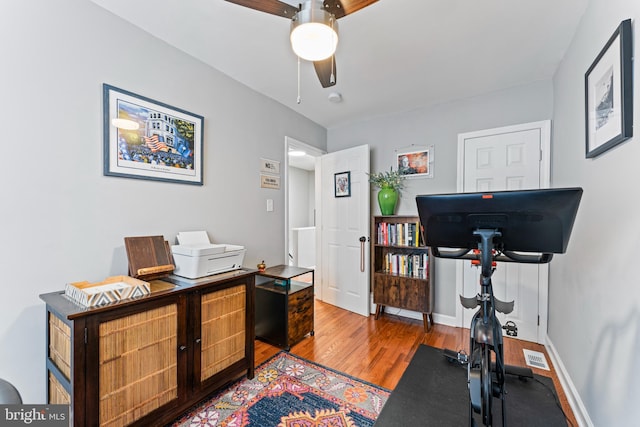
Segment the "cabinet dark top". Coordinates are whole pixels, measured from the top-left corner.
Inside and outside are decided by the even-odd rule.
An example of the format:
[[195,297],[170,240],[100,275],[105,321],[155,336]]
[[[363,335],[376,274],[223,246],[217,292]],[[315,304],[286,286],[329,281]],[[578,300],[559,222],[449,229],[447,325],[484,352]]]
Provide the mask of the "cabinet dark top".
[[307,273],[313,272],[315,269],[291,266],[281,265],[270,267],[261,272],[256,273],[262,276],[280,279],[290,279],[297,276]]
[[171,295],[193,291],[199,288],[218,284],[222,285],[230,281],[245,278],[250,278],[253,280],[257,270],[253,269],[240,269],[196,279],[188,279],[173,275],[161,280],[154,280],[150,281],[151,293],[142,297],[129,299],[97,307],[86,307],[79,304],[66,297],[63,291],[41,294],[40,298],[59,313],[71,320],[84,316],[92,315],[97,313],[165,297]]
[[295,293],[313,286],[313,283],[302,282],[296,281],[291,281],[289,285],[279,285],[275,283],[276,282],[272,280],[256,286],[256,289],[267,290],[271,292],[278,293],[286,295]]

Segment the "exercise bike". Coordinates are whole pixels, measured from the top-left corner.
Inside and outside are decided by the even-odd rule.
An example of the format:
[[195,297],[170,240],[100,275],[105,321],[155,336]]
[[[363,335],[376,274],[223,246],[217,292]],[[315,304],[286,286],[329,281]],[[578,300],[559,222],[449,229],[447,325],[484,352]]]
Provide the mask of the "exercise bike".
[[519,376],[533,376],[529,369],[506,366],[504,362],[502,326],[496,315],[496,311],[507,314],[514,310],[514,302],[504,302],[494,297],[491,279],[497,261],[528,263],[549,263],[553,257],[553,253],[565,253],[582,192],[581,188],[511,191],[489,193],[469,193],[416,196],[418,210],[425,234],[425,242],[431,249],[434,256],[444,258],[469,259],[480,268],[480,294],[470,298],[460,297],[462,305],[468,309],[478,308],[472,319],[470,327],[470,349],[468,355],[445,350],[445,357],[466,364],[469,395],[469,426],[478,425],[491,426],[495,423],[492,409],[494,398],[501,400],[501,425],[506,426],[505,375],[509,372]]
[[[497,261],[528,263],[546,263],[551,261],[553,254],[528,255],[503,250],[501,242],[502,233],[496,229],[476,229],[472,233],[478,240],[478,249],[445,252],[432,247],[433,255],[444,258],[454,258],[471,259],[473,264],[480,266],[480,293],[473,297],[460,297],[461,304],[467,309],[478,309],[471,320],[469,353],[467,357],[446,349],[444,353],[447,358],[463,361],[467,366],[470,403],[470,426],[478,425],[476,418],[485,426],[493,426],[493,416],[492,409],[494,397],[502,400],[502,421],[501,425],[505,425],[506,416],[505,393],[505,376],[508,372],[521,378],[530,378],[534,376],[531,369],[505,365],[504,361],[502,325],[496,315],[496,311],[505,314],[511,313],[514,308],[514,301],[504,302],[494,296],[491,278],[496,266]],[[496,362],[491,362],[494,354]]]

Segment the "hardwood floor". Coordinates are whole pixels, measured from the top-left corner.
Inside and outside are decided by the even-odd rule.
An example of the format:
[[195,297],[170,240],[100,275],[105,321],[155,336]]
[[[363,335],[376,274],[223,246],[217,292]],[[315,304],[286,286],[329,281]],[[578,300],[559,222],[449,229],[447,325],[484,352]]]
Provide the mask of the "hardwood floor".
[[[457,328],[436,324],[429,333],[424,333],[422,321],[386,314],[376,321],[373,316],[364,317],[319,301],[315,301],[315,335],[307,337],[291,348],[291,353],[388,389],[394,389],[419,345],[424,344],[434,347],[468,351],[469,329]],[[523,348],[543,352],[550,366],[551,362],[544,346],[505,337],[505,361],[507,365],[526,366]],[[552,378],[563,409],[573,427],[578,425],[552,366],[550,371],[533,368],[534,373]],[[258,340],[256,340],[256,366],[281,350]]]

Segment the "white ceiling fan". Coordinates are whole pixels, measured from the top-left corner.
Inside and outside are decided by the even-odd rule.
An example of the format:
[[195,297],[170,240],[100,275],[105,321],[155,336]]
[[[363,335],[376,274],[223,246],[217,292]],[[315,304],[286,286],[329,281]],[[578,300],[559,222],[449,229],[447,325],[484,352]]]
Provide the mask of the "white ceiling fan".
[[337,78],[335,52],[338,41],[338,27],[337,20],[347,15],[355,12],[377,1],[373,0],[306,0],[297,7],[278,0],[226,0],[226,1],[263,12],[291,19],[291,42],[294,52],[301,58],[313,62],[315,70],[321,84],[325,88],[335,86]]

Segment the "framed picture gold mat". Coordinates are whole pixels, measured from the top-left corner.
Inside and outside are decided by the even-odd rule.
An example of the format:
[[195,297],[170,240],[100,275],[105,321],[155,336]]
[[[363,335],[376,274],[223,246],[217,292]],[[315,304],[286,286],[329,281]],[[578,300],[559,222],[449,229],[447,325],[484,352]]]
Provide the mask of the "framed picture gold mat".
[[195,114],[107,84],[103,84],[104,175],[198,185],[203,185],[202,154],[204,117]]

